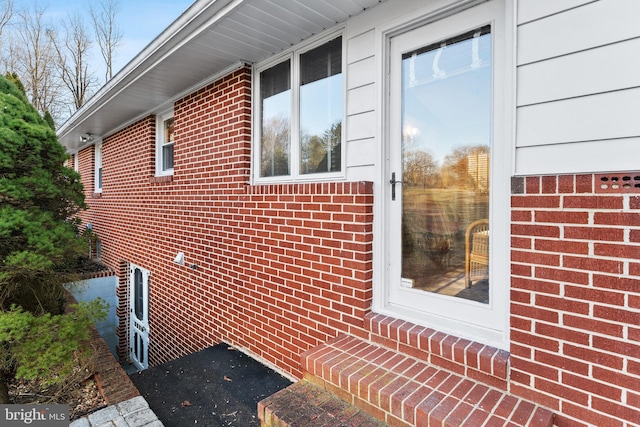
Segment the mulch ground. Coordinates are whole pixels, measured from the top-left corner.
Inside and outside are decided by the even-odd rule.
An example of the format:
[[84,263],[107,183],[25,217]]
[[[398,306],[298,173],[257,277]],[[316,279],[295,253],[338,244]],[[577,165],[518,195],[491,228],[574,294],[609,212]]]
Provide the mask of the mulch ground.
[[233,426],[237,427],[260,426],[257,414],[257,405],[259,401],[292,384],[291,381],[250,357],[223,343],[187,356],[137,373],[130,374],[131,380],[156,414],[166,427],[182,427],[192,425],[214,427]]

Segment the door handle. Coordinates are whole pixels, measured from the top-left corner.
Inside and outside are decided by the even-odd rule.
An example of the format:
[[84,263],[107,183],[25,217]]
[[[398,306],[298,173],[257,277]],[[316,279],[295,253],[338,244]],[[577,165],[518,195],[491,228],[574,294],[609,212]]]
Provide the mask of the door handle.
[[391,176],[391,180],[389,182],[391,185],[391,197],[392,201],[395,201],[396,197],[396,184],[401,184],[404,182],[396,180],[396,173],[392,172]]

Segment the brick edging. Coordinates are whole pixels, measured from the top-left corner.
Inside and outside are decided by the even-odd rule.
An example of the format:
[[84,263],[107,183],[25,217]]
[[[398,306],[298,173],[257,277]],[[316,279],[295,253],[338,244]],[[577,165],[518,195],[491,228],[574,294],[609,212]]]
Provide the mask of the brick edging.
[[104,340],[99,334],[96,328],[92,327],[91,335],[92,345],[94,352],[94,367],[96,382],[100,392],[109,406],[117,404],[140,395],[138,390],[122,367],[112,354]]
[[[97,387],[107,404],[111,405],[119,403],[140,395],[140,393],[118,361],[114,357],[105,341],[99,333],[95,325],[91,325],[89,336],[91,350],[93,351],[93,369]],[[77,301],[71,293],[66,291],[67,305],[77,303]]]

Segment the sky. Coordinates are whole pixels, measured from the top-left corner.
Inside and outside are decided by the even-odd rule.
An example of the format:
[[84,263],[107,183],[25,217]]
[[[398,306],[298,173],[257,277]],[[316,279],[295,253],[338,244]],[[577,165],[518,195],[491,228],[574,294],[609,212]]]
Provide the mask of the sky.
[[[119,12],[117,16],[117,23],[123,36],[114,58],[114,75],[141,51],[188,8],[196,0],[118,0]],[[38,7],[46,7],[45,16],[55,23],[65,18],[70,14],[77,13],[87,18],[87,25],[91,23],[88,10],[92,0],[14,0],[14,4],[18,8],[32,5],[37,1]],[[93,59],[101,64],[103,60],[96,44]],[[104,72],[97,72],[97,77],[103,80]],[[93,1],[96,6],[99,2]]]
[[[442,165],[445,158],[458,148],[482,145],[491,146],[492,76],[491,57],[491,34],[486,34],[480,37],[452,43],[443,48],[420,53],[403,59],[403,130],[406,134],[405,150],[425,151],[429,153]],[[478,64],[474,63],[474,55],[478,55]],[[474,41],[479,45],[474,49]]]

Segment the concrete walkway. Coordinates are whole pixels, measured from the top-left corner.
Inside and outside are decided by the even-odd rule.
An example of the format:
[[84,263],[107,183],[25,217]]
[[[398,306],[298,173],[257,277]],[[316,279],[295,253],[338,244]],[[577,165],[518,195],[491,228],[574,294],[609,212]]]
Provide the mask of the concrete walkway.
[[97,411],[85,417],[76,420],[71,423],[69,427],[164,427],[155,414],[150,408],[146,400],[141,395],[133,398]]

